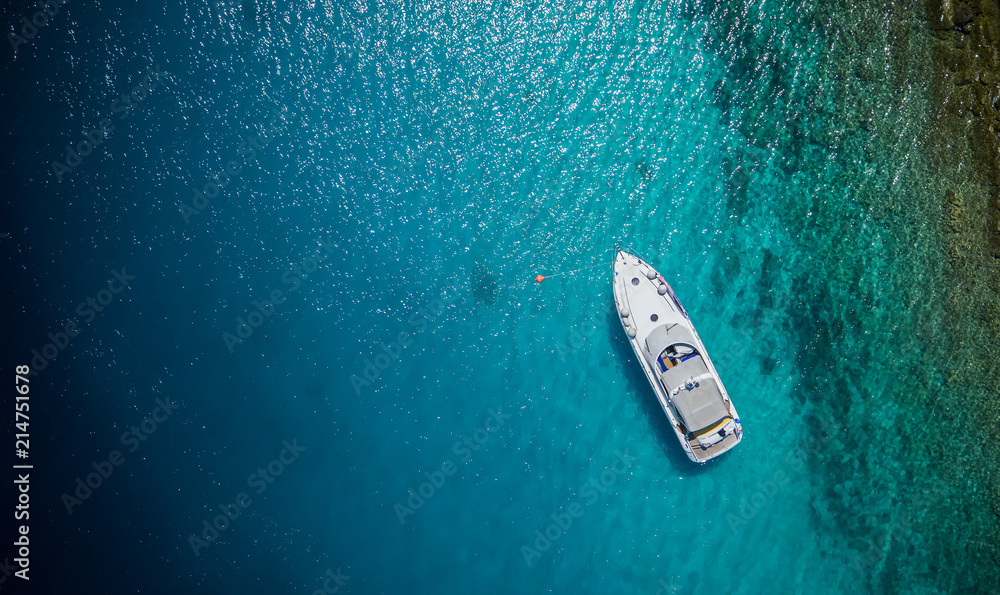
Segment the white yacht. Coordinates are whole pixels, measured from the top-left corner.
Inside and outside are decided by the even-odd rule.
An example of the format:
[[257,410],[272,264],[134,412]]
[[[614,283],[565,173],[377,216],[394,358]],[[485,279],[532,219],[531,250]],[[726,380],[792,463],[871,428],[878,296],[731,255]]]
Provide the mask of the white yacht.
[[617,247],[613,269],[613,297],[626,335],[643,369],[687,456],[696,463],[704,463],[735,447],[742,439],[742,426],[737,413],[705,348],[686,311],[663,276],[644,260]]

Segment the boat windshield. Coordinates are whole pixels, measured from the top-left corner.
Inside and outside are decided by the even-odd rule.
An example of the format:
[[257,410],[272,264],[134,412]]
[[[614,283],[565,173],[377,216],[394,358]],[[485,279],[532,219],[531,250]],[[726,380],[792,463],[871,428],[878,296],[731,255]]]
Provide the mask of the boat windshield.
[[677,367],[682,363],[692,359],[699,355],[698,351],[691,345],[684,343],[678,343],[669,346],[662,350],[658,356],[657,361],[660,374]]

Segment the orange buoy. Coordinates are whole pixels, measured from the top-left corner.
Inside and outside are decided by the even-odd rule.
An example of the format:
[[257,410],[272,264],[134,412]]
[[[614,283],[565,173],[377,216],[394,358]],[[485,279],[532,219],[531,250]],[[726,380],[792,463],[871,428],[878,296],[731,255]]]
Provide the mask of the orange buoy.
[[535,279],[536,282],[540,283],[545,280],[546,277],[542,275],[538,275]]

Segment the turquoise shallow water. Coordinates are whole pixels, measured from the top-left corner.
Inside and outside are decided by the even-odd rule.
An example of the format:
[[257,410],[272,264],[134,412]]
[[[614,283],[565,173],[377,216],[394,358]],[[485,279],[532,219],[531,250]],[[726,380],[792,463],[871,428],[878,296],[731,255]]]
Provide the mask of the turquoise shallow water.
[[[788,2],[379,4],[319,2],[291,9],[265,2],[65,11],[104,43],[83,43],[68,32],[33,42],[32,52],[9,68],[45,107],[5,94],[4,103],[45,114],[49,134],[15,121],[12,130],[35,139],[6,172],[45,208],[12,203],[18,244],[4,243],[28,322],[23,358],[121,265],[135,272],[134,285],[38,376],[41,454],[53,470],[41,479],[41,582],[55,589],[87,581],[108,592],[314,592],[328,569],[348,574],[343,593],[950,592],[993,589],[983,543],[993,534],[985,450],[973,413],[955,406],[983,387],[951,382],[935,364],[946,327],[940,233],[929,223],[937,190],[919,149],[930,123],[918,18],[904,9],[867,10]],[[742,416],[746,437],[738,449],[704,468],[688,464],[634,360],[610,305],[610,249],[618,242],[630,245],[662,271],[690,312]],[[168,74],[104,146],[61,183],[48,170],[69,137],[101,119],[152,62]],[[181,407],[71,516],[61,498],[94,461],[120,446],[118,436],[168,395]],[[212,544],[193,551],[191,537],[244,491],[254,500]],[[269,483],[253,483],[252,474],[280,457],[286,440],[306,448]],[[241,169],[192,216],[195,193],[233,159]],[[284,300],[251,319],[276,289]],[[238,343],[241,319],[261,323]],[[276,105],[284,125],[269,124]]]

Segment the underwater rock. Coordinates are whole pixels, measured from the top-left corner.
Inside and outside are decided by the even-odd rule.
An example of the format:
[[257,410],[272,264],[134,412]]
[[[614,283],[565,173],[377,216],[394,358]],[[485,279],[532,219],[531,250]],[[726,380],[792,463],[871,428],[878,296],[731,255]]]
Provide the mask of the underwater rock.
[[960,232],[963,226],[964,217],[962,209],[962,200],[954,191],[949,189],[945,194],[945,216],[948,229],[953,232]]
[[484,265],[476,263],[474,267],[472,275],[473,293],[475,303],[492,304],[496,302],[497,290],[497,283],[494,277]]
[[927,5],[927,13],[932,29],[939,30],[946,30],[955,28],[952,4],[950,0],[928,0]]
[[979,77],[978,73],[973,66],[968,63],[968,61],[962,61],[959,65],[958,69],[953,80],[955,85],[960,86],[964,86],[977,81]]
[[874,70],[868,61],[859,61],[854,68],[854,73],[857,79],[866,83],[873,83],[877,78]]
[[954,25],[958,27],[963,27],[972,21],[975,15],[966,2],[956,2],[952,12]]
[[962,234],[965,217],[962,200],[954,190],[949,189],[945,193],[944,215],[945,229],[945,248],[947,256],[954,267],[963,267],[966,263],[966,259],[970,248],[969,239]]
[[978,313],[978,317],[983,326],[994,336],[1000,335],[1000,309],[995,302],[986,301],[982,303]]
[[994,258],[1000,259],[1000,208],[994,213],[994,224],[990,242],[991,252]]
[[1000,14],[991,16],[986,14],[983,14],[975,19],[975,27],[972,32],[972,41],[974,45],[981,45],[992,48],[996,48],[997,44],[1000,43],[1000,28],[998,25],[997,18]]

